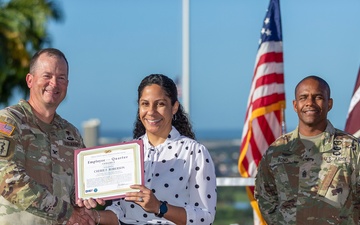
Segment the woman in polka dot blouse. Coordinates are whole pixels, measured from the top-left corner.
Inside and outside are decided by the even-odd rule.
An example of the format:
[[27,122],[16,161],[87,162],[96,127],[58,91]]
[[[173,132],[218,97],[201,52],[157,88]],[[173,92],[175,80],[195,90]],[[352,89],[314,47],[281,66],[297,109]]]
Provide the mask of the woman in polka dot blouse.
[[[209,225],[213,223],[216,211],[216,200],[217,200],[215,171],[213,162],[209,153],[205,146],[197,142],[188,118],[177,98],[177,89],[174,81],[162,74],[151,74],[143,79],[138,88],[138,112],[133,133],[134,139],[143,139],[145,160],[144,164],[145,176],[145,185],[134,185],[130,187],[141,191],[128,193],[124,199],[115,200],[103,211],[93,211],[91,214],[97,224],[166,224]],[[93,208],[98,204],[93,200],[87,200],[82,203],[88,208]],[[103,200],[97,199],[98,203],[104,204]]]

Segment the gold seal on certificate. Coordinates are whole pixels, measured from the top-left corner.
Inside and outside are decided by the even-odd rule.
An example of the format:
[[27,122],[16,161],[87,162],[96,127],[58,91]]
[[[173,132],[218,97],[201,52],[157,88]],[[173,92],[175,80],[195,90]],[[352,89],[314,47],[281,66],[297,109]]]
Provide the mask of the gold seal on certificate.
[[142,140],[137,140],[135,141],[125,142],[114,144],[81,149],[75,150],[74,159],[75,157],[75,176],[76,198],[86,199],[93,198],[101,198],[106,200],[124,197],[125,193],[133,190],[128,186],[135,184],[144,184],[144,161],[143,144]]

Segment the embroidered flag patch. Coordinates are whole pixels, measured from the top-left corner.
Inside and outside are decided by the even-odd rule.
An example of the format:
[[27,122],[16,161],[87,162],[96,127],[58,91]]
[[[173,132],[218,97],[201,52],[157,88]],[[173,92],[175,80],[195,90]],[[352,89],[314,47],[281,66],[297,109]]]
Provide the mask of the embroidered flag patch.
[[10,136],[14,130],[15,128],[15,127],[9,124],[2,122],[0,122],[0,133],[6,134],[6,135]]

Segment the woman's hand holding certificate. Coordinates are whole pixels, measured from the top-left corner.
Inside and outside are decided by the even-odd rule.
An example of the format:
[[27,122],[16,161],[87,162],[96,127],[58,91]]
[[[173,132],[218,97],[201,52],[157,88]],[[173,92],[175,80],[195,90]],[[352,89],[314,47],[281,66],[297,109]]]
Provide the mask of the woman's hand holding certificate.
[[144,184],[144,171],[143,166],[144,162],[143,153],[143,144],[141,140],[135,140],[137,141],[126,142],[89,148],[75,150],[75,174],[76,198],[78,199],[101,198],[105,200],[124,197],[126,192],[131,190],[130,185],[139,184]]

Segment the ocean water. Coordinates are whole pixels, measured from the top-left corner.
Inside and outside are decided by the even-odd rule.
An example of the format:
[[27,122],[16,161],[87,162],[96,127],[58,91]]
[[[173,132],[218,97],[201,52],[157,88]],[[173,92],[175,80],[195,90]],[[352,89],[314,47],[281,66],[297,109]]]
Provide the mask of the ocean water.
[[[194,130],[196,137],[196,139],[200,141],[209,140],[227,140],[240,139],[242,134],[242,130],[230,129],[216,129],[218,130],[209,129],[207,130],[205,129]],[[132,138],[132,130],[100,130],[100,135],[103,139],[104,138],[123,140],[128,140]]]

